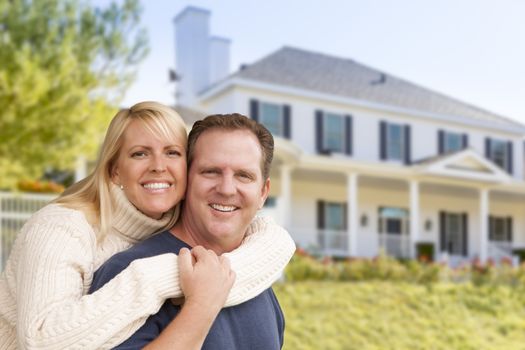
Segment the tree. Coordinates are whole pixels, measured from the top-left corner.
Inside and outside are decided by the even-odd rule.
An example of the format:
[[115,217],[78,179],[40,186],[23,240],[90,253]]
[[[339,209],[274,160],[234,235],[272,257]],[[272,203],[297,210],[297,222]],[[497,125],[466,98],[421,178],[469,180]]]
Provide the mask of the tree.
[[0,188],[13,188],[18,180],[25,178],[38,178],[47,169],[71,169],[77,156],[81,154],[93,156],[109,120],[115,112],[126,89],[134,79],[138,65],[148,52],[145,29],[139,27],[141,10],[137,0],[123,0],[118,3],[112,2],[107,8],[98,8],[83,0],[0,0]]

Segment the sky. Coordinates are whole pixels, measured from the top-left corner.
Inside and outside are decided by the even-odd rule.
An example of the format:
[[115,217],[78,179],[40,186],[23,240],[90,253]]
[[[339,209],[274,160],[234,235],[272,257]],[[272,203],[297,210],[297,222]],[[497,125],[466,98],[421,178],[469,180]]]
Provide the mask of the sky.
[[192,1],[174,0],[143,0],[142,24],[148,30],[151,52],[140,67],[138,77],[126,96],[122,105],[129,106],[141,100],[154,100],[174,105],[174,85],[168,80],[168,71],[175,68],[175,55],[173,18],[188,5],[211,10],[210,34],[231,39],[231,70],[235,72],[242,63],[252,63],[286,45],[350,59],[476,106],[513,119],[525,124],[525,19],[525,1],[521,0],[263,0],[196,0]]

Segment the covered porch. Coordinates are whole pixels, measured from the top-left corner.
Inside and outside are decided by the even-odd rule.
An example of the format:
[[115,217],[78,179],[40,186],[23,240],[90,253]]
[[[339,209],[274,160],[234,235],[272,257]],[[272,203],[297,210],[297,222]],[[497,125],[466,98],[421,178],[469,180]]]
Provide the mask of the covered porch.
[[472,150],[467,149],[456,153],[425,160],[409,166],[360,162],[344,156],[321,157],[298,154],[287,158],[277,156],[272,175],[272,205],[265,208],[266,214],[272,215],[292,234],[298,245],[317,254],[341,257],[372,257],[382,253],[401,258],[413,258],[431,253],[430,259],[458,262],[477,258],[483,262],[489,259],[499,261],[503,258],[511,259],[514,250],[525,248],[525,187],[523,182],[514,180],[501,169]]

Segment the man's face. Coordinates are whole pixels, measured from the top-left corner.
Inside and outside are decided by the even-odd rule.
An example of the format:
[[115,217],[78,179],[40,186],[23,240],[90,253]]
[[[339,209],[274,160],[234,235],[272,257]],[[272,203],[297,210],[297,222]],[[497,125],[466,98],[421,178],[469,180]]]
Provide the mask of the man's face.
[[202,133],[195,144],[193,161],[189,170],[188,183],[183,215],[184,225],[190,229],[198,244],[202,244],[207,248],[223,252],[231,250],[240,245],[249,224],[263,204],[268,194],[270,183],[268,178],[265,182],[262,176],[261,167],[262,152],[261,147],[255,135],[247,130],[227,130],[213,129]]

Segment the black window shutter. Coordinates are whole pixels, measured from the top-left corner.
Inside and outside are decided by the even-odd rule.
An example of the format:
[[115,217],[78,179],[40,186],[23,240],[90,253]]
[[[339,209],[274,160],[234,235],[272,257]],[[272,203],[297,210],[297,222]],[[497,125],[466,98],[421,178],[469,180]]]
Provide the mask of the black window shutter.
[[444,152],[444,131],[442,130],[438,130],[438,154],[443,154]]
[[487,230],[489,234],[489,241],[494,239],[494,217],[490,215],[489,214],[488,223],[488,228]]
[[508,141],[507,144],[507,169],[508,173],[512,175],[513,173],[513,145],[512,141]]
[[353,132],[353,125],[352,116],[346,114],[345,119],[345,147],[346,147],[345,152],[348,155],[352,155],[353,149],[352,151],[353,136],[352,138]]
[[462,146],[463,146],[462,148],[464,149],[468,148],[468,134],[464,133],[462,136]]
[[485,138],[485,157],[489,159],[491,159],[491,139],[489,138]]
[[463,256],[467,256],[468,254],[468,217],[467,213],[463,213],[462,216],[462,222],[463,226],[462,235]]
[[291,107],[288,105],[283,105],[283,122],[284,128],[283,132],[286,139],[290,139],[291,137]]
[[324,153],[323,146],[323,113],[320,109],[315,111],[316,125],[316,146],[318,153],[322,154]]
[[325,227],[325,216],[324,218],[325,212],[325,202],[322,200],[318,200],[317,203],[317,228],[320,229],[324,229]]
[[506,225],[507,225],[509,241],[512,242],[513,242],[513,222],[512,217],[507,217],[506,220],[507,221]]
[[387,143],[386,136],[387,128],[387,123],[384,121],[380,121],[380,159],[382,160],[386,160],[387,156],[387,149],[386,151]]
[[348,205],[347,203],[343,203],[343,229],[346,231],[348,227]]
[[447,251],[446,242],[445,222],[445,217],[446,213],[440,210],[439,215],[439,220],[440,240],[440,251],[443,252]]
[[405,125],[404,130],[404,138],[405,138],[404,142],[405,146],[404,159],[404,163],[408,165],[409,164],[411,164],[411,130],[410,125]]
[[252,119],[258,122],[259,120],[259,104],[258,100],[252,99],[250,101],[250,115]]

